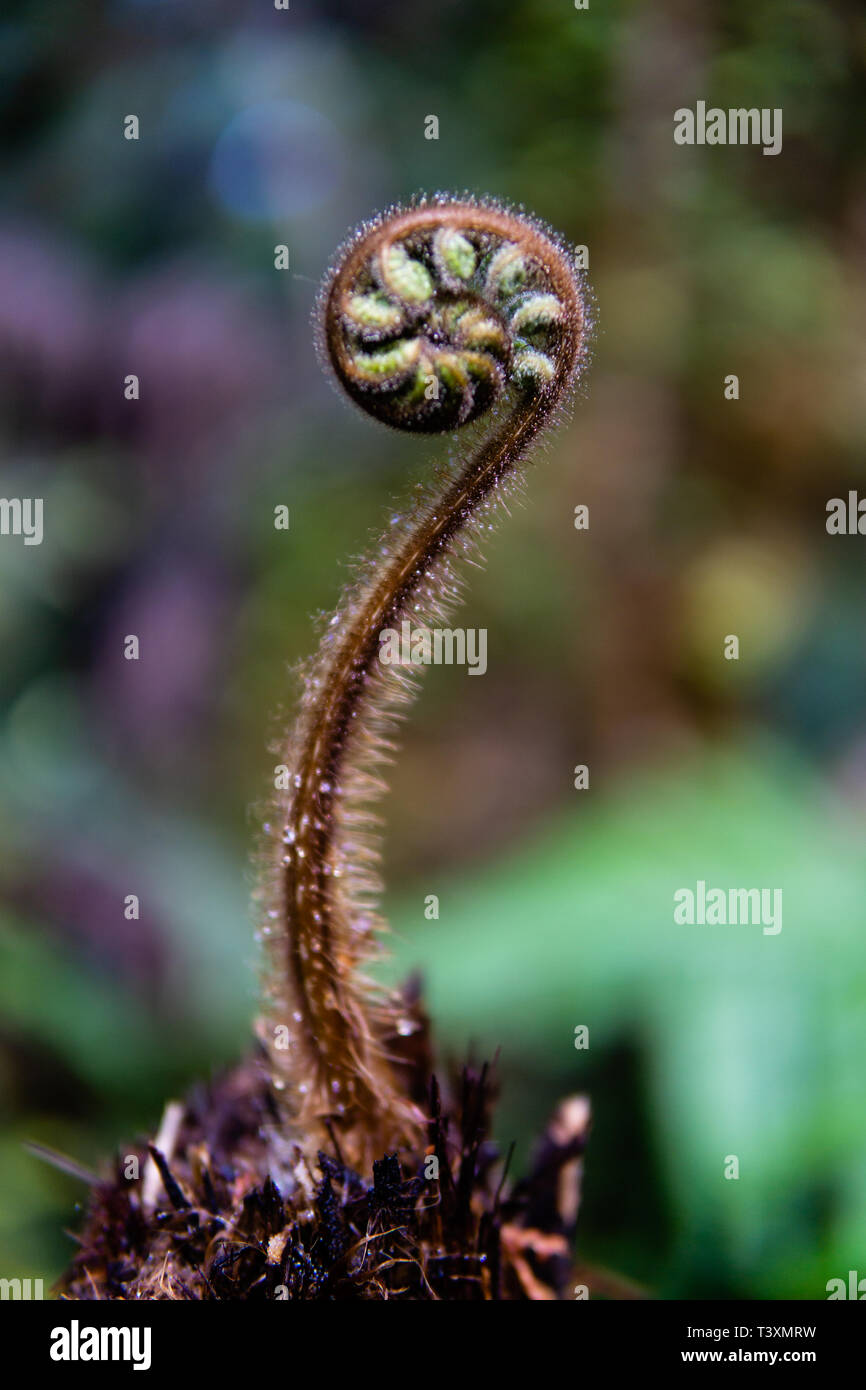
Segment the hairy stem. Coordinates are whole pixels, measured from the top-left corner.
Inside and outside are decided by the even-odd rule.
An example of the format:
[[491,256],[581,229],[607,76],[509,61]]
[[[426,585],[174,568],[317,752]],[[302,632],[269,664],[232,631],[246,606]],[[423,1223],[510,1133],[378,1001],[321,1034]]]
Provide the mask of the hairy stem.
[[566,247],[527,218],[495,207],[439,199],[366,225],[350,242],[324,287],[320,306],[323,342],[338,383],[363,408],[394,427],[422,433],[448,431],[490,412],[492,422],[462,459],[417,501],[403,525],[384,539],[361,579],[345,594],[309,671],[300,715],[286,754],[292,786],[271,833],[278,841],[270,887],[268,920],[270,1013],[264,1032],[289,1116],[303,1123],[336,1121],[346,1134],[358,1129],[373,1142],[398,1143],[420,1119],[402,1092],[387,1041],[408,1028],[397,1003],[372,987],[360,973],[384,925],[376,913],[378,848],[369,804],[383,789],[375,773],[391,751],[390,726],[411,692],[411,675],[380,663],[381,635],[407,617],[427,625],[444,620],[459,594],[453,563],[474,543],[479,521],[508,489],[531,445],[553,420],[581,365],[585,325],[583,290]]

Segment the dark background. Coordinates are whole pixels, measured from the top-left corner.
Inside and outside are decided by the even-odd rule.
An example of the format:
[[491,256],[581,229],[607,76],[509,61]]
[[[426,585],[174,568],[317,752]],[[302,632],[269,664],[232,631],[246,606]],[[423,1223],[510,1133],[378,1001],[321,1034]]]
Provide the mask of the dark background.
[[[492,537],[459,622],[489,629],[488,675],[435,668],[407,725],[388,800],[386,858],[397,972],[421,966],[445,1055],[502,1050],[500,1138],[518,1137],[518,1167],[559,1096],[588,1090],[594,1110],[579,1251],[666,1297],[823,1298],[827,1279],[866,1272],[863,1059],[866,1040],[866,652],[863,538],[827,535],[826,501],[866,485],[863,120],[866,19],[860,5],[797,0],[569,4],[569,0],[306,3],[145,0],[74,4],[7,3],[0,31],[5,182],[0,210],[0,391],[3,495],[45,498],[43,546],[0,539],[0,1275],[55,1278],[72,1248],[63,1232],[84,1189],[30,1157],[21,1141],[39,1139],[91,1165],[158,1122],[164,1100],[244,1050],[256,1004],[251,852],[275,760],[268,747],[297,691],[289,668],[311,649],[311,615],[334,604],[347,565],[436,450],[368,423],[335,396],[317,364],[308,321],[318,281],[347,230],[366,215],[424,189],[488,194],[524,205],[588,251],[598,319],[593,362],[572,420],[528,474],[528,502]],[[702,878],[711,886],[783,888],[784,930],[675,926],[672,893]],[[719,106],[783,108],[784,149],[675,146],[672,113],[700,99]],[[121,659],[126,633],[140,635],[141,661]],[[590,791],[572,789],[575,764],[590,765]],[[274,270],[275,244],[290,246],[291,272]],[[740,636],[740,661],[721,658],[726,634]],[[574,1051],[575,1025],[590,1026],[590,1051]],[[291,530],[274,531],[276,505],[291,507]],[[141,378],[139,402],[122,397],[128,372]],[[590,531],[572,527],[577,504],[590,506]],[[140,140],[122,138],[128,113],[140,117]],[[740,400],[724,400],[727,374],[740,376]],[[128,893],[140,895],[140,921],[123,916]],[[429,893],[440,895],[440,920],[423,918]],[[723,1179],[726,1155],[739,1157],[740,1180]],[[439,141],[423,138],[426,115],[439,116]]]

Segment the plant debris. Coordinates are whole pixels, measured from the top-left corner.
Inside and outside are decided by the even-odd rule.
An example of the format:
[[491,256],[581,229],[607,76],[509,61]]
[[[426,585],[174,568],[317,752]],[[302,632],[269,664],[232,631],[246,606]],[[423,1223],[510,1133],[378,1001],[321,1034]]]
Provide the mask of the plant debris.
[[[424,1152],[385,1152],[362,1174],[345,1162],[338,1133],[331,1129],[332,1144],[309,1161],[301,1144],[285,1139],[263,1054],[256,1055],[174,1107],[171,1152],[163,1152],[155,1142],[136,1149],[141,1180],[128,1180],[129,1155],[117,1161],[112,1175],[94,1186],[78,1252],[56,1292],[70,1300],[510,1300],[563,1298],[573,1279],[571,1244],[578,1211],[580,1162],[589,1129],[589,1106],[581,1097],[564,1102],[543,1138],[528,1177],[508,1187],[507,1166],[489,1136],[495,1088],[489,1067],[464,1067],[446,1106],[428,1060],[428,1047],[415,1036],[412,1089],[426,1093],[429,1121]],[[147,1177],[149,1159],[159,1179]]]

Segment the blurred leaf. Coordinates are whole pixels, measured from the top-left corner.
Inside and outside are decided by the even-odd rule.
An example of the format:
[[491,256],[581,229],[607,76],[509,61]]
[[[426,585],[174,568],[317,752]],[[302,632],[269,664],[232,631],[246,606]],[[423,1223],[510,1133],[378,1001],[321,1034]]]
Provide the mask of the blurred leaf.
[[[866,1047],[866,871],[860,846],[819,778],[771,747],[754,744],[748,752],[713,756],[586,797],[584,811],[471,883],[425,884],[413,910],[403,901],[394,920],[408,938],[396,946],[396,969],[423,968],[430,1012],[448,1040],[472,1038],[485,1056],[501,1045],[503,1073],[516,1063],[530,1069],[541,1087],[550,1064],[571,1072],[573,1090],[582,1088],[583,1054],[572,1050],[575,1025],[588,1024],[592,1048],[605,1048],[623,1030],[638,1030],[644,1042],[654,1116],[652,1144],[658,1148],[679,1216],[680,1260],[688,1260],[703,1227],[717,1227],[717,1239],[755,1292],[768,1297],[793,1254],[803,1255],[814,1238],[807,1220],[797,1224],[795,1203],[812,1189],[829,1192],[824,1279],[856,1256],[864,1215],[864,1184],[854,1176],[866,1143],[866,1110],[854,1102]],[[674,892],[702,880],[710,887],[782,888],[782,931],[770,936],[759,926],[682,926],[673,922]],[[421,927],[424,893],[439,892],[441,919]],[[739,1182],[722,1177],[727,1154],[740,1158]],[[603,1117],[611,1097],[593,1095],[595,1115]],[[811,1284],[791,1296],[821,1297],[823,1288]]]

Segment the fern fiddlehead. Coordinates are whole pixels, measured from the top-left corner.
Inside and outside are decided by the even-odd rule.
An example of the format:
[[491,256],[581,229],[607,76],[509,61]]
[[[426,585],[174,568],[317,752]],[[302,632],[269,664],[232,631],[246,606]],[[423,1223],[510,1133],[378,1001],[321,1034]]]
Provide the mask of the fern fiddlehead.
[[364,225],[344,247],[321,292],[318,308],[321,345],[338,385],[371,416],[398,429],[427,435],[469,427],[470,442],[455,462],[438,468],[435,485],[417,489],[407,514],[388,532],[326,626],[318,654],[308,668],[298,721],[282,756],[291,770],[290,790],[270,824],[265,917],[268,1011],[261,1030],[288,1118],[307,1133],[331,1122],[358,1147],[397,1144],[422,1121],[401,1090],[387,1041],[409,1028],[397,1001],[376,990],[361,973],[385,925],[376,911],[378,851],[370,804],[383,789],[376,772],[392,750],[393,721],[411,694],[412,672],[379,663],[380,635],[409,616],[415,625],[441,624],[459,597],[458,561],[475,547],[481,526],[516,479],[519,466],[566,399],[583,359],[587,315],[583,287],[566,246],[529,217],[497,206],[439,197]]

